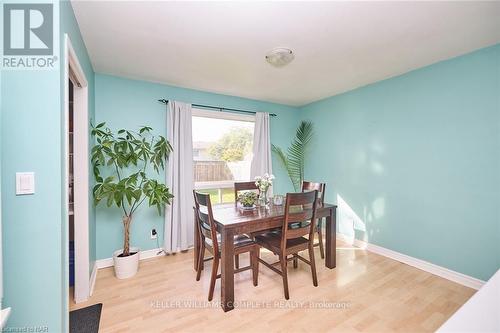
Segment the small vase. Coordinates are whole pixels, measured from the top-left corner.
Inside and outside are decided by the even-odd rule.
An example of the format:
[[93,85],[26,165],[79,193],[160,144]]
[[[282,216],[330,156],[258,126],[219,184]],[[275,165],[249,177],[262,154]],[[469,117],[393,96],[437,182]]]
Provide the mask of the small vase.
[[260,191],[259,196],[259,201],[261,206],[268,206],[269,204],[268,189],[267,189],[263,191]]

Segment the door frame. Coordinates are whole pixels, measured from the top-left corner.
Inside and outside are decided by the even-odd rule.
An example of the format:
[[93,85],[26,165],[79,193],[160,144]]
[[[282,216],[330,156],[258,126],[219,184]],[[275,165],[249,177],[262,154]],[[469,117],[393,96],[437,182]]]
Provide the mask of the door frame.
[[[73,155],[74,227],[75,280],[74,291],[74,302],[79,303],[88,300],[90,294],[89,245],[89,139],[88,82],[69,37],[66,33],[64,39],[64,131],[65,135],[64,158],[66,162],[64,181],[64,193],[66,212],[65,218],[66,242],[68,242],[69,236],[68,228],[69,222],[69,193],[68,189],[69,183],[69,139],[68,135],[69,123],[69,78],[74,81],[73,98]],[[68,267],[68,260],[64,264]]]

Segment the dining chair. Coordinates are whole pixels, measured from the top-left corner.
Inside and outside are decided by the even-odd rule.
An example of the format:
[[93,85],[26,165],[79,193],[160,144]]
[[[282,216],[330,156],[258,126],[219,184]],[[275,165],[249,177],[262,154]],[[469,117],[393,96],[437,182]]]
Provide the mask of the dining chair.
[[[324,204],[324,199],[326,187],[326,183],[319,183],[306,181],[302,181],[302,192],[317,190],[318,192],[318,203],[322,205]],[[315,228],[316,228],[316,232],[318,236],[318,243],[315,243],[314,246],[319,246],[320,250],[320,255],[323,260],[325,258],[324,249],[322,230],[322,218],[318,218]],[[297,263],[295,260],[294,264],[296,267]]]
[[[257,186],[254,181],[249,181],[247,182],[235,182],[234,184],[234,188],[235,206],[237,206],[239,192],[244,191],[255,191],[259,192],[259,190]],[[235,268],[239,268],[239,255],[235,256]]]
[[250,190],[259,192],[259,190],[256,184],[255,185],[255,181],[249,181],[247,182],[235,182],[234,185],[234,191],[235,201],[235,205],[237,205],[238,198],[239,192],[244,191],[250,191]]
[[[204,257],[205,250],[208,250],[213,256],[213,260],[208,299],[210,301],[212,300],[216,281],[221,275],[217,273],[221,254],[220,250],[221,246],[221,235],[217,233],[213,215],[212,207],[209,194],[205,194],[193,191],[195,203],[195,214],[196,222],[200,239],[200,249],[198,259],[196,281],[200,280]],[[260,246],[250,238],[244,235],[239,235],[234,237],[234,253],[237,255],[248,252],[250,253],[250,265],[242,268],[235,269],[235,273],[252,269],[253,281],[254,286],[258,286],[258,271],[260,250]]]
[[[285,299],[289,300],[289,295],[287,271],[287,262],[298,259],[310,265],[312,274],[313,285],[318,286],[313,247],[315,227],[314,223],[315,219],[318,190],[301,193],[289,193],[286,195],[285,214],[281,231],[274,231],[255,236],[256,243],[269,250],[279,257],[279,261],[271,264],[259,258],[259,261],[272,270],[282,276],[284,289]],[[299,255],[298,253],[307,249],[309,253],[309,260]],[[281,270],[275,267],[281,265]]]

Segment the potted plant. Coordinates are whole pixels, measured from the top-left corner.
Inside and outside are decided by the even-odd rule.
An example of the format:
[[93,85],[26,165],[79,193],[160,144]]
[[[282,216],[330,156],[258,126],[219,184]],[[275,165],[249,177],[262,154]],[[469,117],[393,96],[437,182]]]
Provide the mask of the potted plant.
[[302,121],[296,131],[296,135],[291,144],[286,151],[286,153],[280,148],[278,146],[272,145],[272,149],[287,172],[295,191],[298,192],[301,190],[302,182],[304,179],[304,173],[307,149],[308,149],[313,137],[313,123],[306,121]]
[[166,185],[148,176],[151,167],[158,175],[173,148],[163,136],[155,136],[151,134],[152,128],[145,126],[140,128],[138,132],[122,129],[114,134],[103,122],[96,126],[92,126],[91,135],[96,138],[96,143],[91,151],[91,161],[96,184],[93,189],[94,203],[98,204],[104,200],[109,208],[114,205],[123,211],[122,219],[124,235],[124,242],[123,249],[117,250],[113,255],[115,274],[117,278],[122,279],[134,276],[138,270],[140,249],[130,247],[130,227],[134,214],[141,205],[147,200],[149,206],[155,206],[160,216],[165,204],[169,204],[173,197]]
[[257,193],[256,193],[252,191],[242,191],[238,196],[238,200],[245,210],[246,209],[253,209],[255,206],[255,202],[257,201],[258,197]]

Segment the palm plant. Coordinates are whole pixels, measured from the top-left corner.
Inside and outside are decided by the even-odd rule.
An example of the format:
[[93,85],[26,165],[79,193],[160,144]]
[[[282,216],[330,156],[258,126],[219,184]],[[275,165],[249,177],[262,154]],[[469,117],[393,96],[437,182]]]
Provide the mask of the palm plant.
[[300,191],[302,182],[304,179],[304,172],[306,153],[309,144],[313,136],[313,123],[306,121],[302,121],[296,131],[295,137],[286,151],[286,153],[280,148],[272,144],[272,150],[277,156],[283,166],[286,170],[296,192]]
[[[123,129],[114,134],[109,128],[105,127],[105,123],[101,123],[92,128],[91,134],[95,137],[97,142],[91,150],[91,160],[96,184],[93,189],[94,201],[96,205],[104,199],[108,207],[115,205],[123,210],[124,242],[122,257],[130,256],[130,227],[133,215],[147,198],[149,206],[155,206],[161,216],[162,207],[170,202],[173,197],[166,186],[154,179],[149,178],[147,174],[148,167],[152,166],[157,175],[164,168],[164,164],[172,150],[170,143],[162,136],[155,137],[151,134],[152,128],[145,126],[140,128],[139,133]],[[112,174],[105,178],[101,175],[103,171],[107,174]]]

